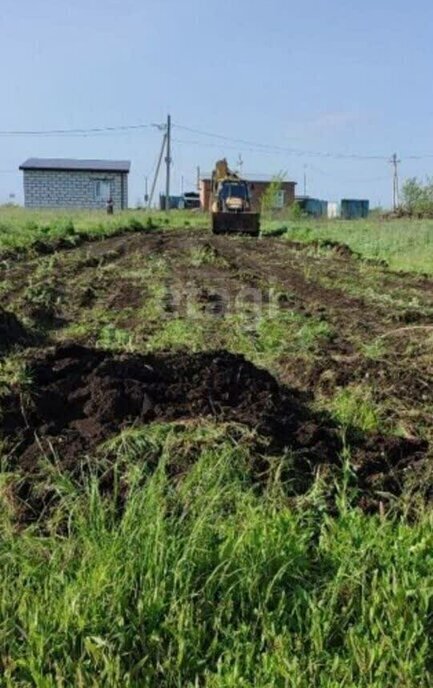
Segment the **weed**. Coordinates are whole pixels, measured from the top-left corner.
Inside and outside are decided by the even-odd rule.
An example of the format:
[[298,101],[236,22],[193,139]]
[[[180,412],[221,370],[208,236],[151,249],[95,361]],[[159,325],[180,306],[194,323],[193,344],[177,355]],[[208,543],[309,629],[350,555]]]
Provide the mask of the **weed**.
[[43,321],[53,318],[60,303],[61,299],[59,292],[57,273],[57,259],[53,256],[46,260],[42,260],[37,266],[35,272],[31,275],[27,286],[20,297],[20,302],[31,317],[36,321],[40,320]]
[[[425,621],[429,618],[432,577],[427,563],[433,546],[432,516],[423,513],[413,527],[390,519],[381,521],[345,507],[332,519],[322,513],[318,494],[312,495],[309,509],[290,508],[279,495],[277,476],[268,490],[258,496],[249,481],[252,442],[238,427],[204,425],[160,425],[125,432],[106,449],[117,454],[119,462],[129,466],[128,494],[120,515],[116,496],[102,495],[91,472],[80,490],[52,469],[49,480],[61,497],[52,525],[60,518],[68,527],[60,538],[50,527],[43,538],[32,528],[17,537],[9,525],[13,503],[1,511],[0,573],[2,580],[1,614],[3,634],[1,662],[4,685],[195,686],[284,686],[304,688],[319,684],[326,688],[387,686],[392,675],[400,685],[428,688],[430,653]],[[175,484],[169,477],[173,460],[180,466],[194,454],[195,461]],[[149,472],[150,463],[159,467]]]
[[361,343],[360,347],[364,356],[369,359],[374,360],[379,360],[383,358],[387,351],[386,343],[383,338],[378,337],[369,342],[365,342]]
[[259,337],[257,346],[261,351],[280,355],[284,353],[304,351],[313,351],[322,339],[329,338],[332,332],[328,322],[307,318],[295,312],[283,311],[275,316],[261,318],[257,329]]
[[379,431],[381,424],[381,412],[380,408],[374,401],[372,390],[368,386],[359,384],[339,390],[330,404],[330,409],[340,424],[346,429],[352,427],[356,428],[364,432],[370,432]]
[[132,351],[134,350],[134,338],[129,331],[118,328],[112,324],[106,324],[101,330],[96,342],[97,346],[109,350]]
[[190,262],[192,266],[197,267],[208,265],[213,265],[221,267],[225,267],[227,264],[225,260],[220,256],[218,254],[214,248],[210,246],[203,246],[191,249],[190,254]]
[[18,355],[12,355],[0,361],[0,396],[8,392],[12,389],[18,389],[24,392],[30,388],[32,384],[32,378],[31,371],[23,359]]
[[175,318],[165,322],[162,327],[147,339],[145,347],[149,350],[166,350],[187,349],[191,351],[198,351],[205,348],[205,334],[202,322],[196,319],[192,322],[187,319],[179,318]]

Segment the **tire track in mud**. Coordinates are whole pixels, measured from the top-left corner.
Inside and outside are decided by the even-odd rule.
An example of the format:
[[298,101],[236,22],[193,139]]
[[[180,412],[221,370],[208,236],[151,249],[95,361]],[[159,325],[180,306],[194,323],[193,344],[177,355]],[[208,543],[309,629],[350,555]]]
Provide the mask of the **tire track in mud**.
[[[335,335],[325,342],[322,349],[309,366],[303,368],[302,374],[298,362],[287,362],[286,370],[282,369],[282,379],[294,385],[297,378],[302,387],[316,394],[332,395],[335,390],[361,381],[374,386],[377,400],[386,405],[395,397],[400,408],[407,407],[408,427],[415,429],[410,418],[414,407],[422,408],[420,420],[424,426],[428,426],[428,409],[433,407],[433,366],[395,349],[395,344],[391,345],[385,353],[376,359],[368,359],[359,346],[375,340],[380,342],[383,335],[401,326],[399,315],[388,308],[380,307],[361,298],[354,297],[337,288],[326,288],[294,265],[299,256],[299,248],[294,251],[282,241],[226,241],[221,237],[213,237],[211,243],[227,262],[233,272],[241,273],[243,280],[249,280],[253,285],[263,283],[274,284],[289,293],[288,308],[326,320],[334,330]],[[358,267],[355,260],[335,258],[330,265],[335,269],[335,264],[341,263],[347,268],[348,262],[353,264],[354,276],[356,281]],[[418,279],[411,276],[394,274],[394,279],[403,285],[407,279],[414,285],[418,285]],[[320,265],[324,260],[308,257],[302,257],[302,265]],[[421,295],[430,284],[433,292],[433,282],[421,279]],[[414,347],[419,341],[419,334],[415,332]]]
[[[233,270],[249,276],[252,284],[256,284],[261,279],[270,284],[274,284],[288,292],[296,309],[302,312],[308,311],[313,315],[326,313],[328,322],[334,324],[339,336],[358,331],[361,336],[382,334],[390,317],[389,310],[378,308],[368,303],[363,299],[348,295],[338,288],[327,288],[312,279],[308,279],[302,271],[294,266],[293,254],[283,242],[271,241],[258,241],[254,247],[243,242],[239,245],[225,242],[219,236],[212,239],[212,245],[218,250]],[[308,262],[314,268],[315,261],[311,258]],[[289,262],[283,262],[284,256]]]

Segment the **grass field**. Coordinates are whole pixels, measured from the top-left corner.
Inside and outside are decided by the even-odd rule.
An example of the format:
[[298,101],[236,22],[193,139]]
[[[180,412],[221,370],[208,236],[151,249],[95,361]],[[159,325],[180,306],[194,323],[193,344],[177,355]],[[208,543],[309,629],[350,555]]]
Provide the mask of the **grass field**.
[[[287,238],[300,241],[334,241],[347,244],[350,248],[369,258],[387,261],[391,269],[433,273],[433,220],[385,220],[375,216],[365,221],[334,221],[302,219],[297,221],[282,217],[264,217],[262,223],[263,234],[279,229],[285,229]],[[209,218],[201,213],[186,211],[171,212],[169,221],[165,213],[153,211],[132,210],[109,217],[103,211],[89,212],[27,211],[21,208],[0,207],[0,249],[10,249],[27,246],[35,241],[62,238],[73,239],[76,234],[85,233],[91,236],[107,236],[127,228],[143,229],[203,227],[209,227]]]
[[169,226],[173,228],[180,227],[201,226],[206,225],[207,221],[201,214],[181,211],[171,214],[169,221],[165,213],[155,211],[149,212],[141,210],[133,211],[123,211],[112,216],[108,216],[105,211],[75,211],[69,212],[49,211],[31,211],[18,207],[2,206],[0,210],[0,250],[23,249],[27,248],[36,241],[49,241],[63,238],[68,239],[73,243],[79,235],[83,233],[92,237],[100,237],[109,236],[117,232],[135,230],[151,230]]
[[265,223],[264,232],[283,226],[287,226],[287,237],[294,240],[305,241],[334,241],[347,244],[350,248],[368,258],[374,259],[385,260],[393,270],[400,270],[422,272],[431,274],[433,270],[433,220],[414,220],[410,219],[384,220],[373,216],[368,220],[344,221],[339,220],[329,221],[315,221],[307,220],[288,222],[281,220],[271,220]]
[[[1,550],[2,581],[1,616],[3,686],[212,686],[236,688],[243,686],[349,687],[428,686],[431,665],[432,565],[433,532],[431,514],[421,514],[417,525],[369,516],[347,507],[344,490],[340,493],[338,517],[327,517],[318,488],[299,509],[289,508],[277,480],[259,497],[248,482],[248,437],[231,437],[229,428],[204,424],[188,428],[186,433],[164,424],[119,440],[118,462],[133,475],[133,485],[124,514],[119,522],[116,500],[101,497],[95,478],[79,488],[53,469],[52,481],[61,497],[59,508],[69,527],[61,536],[48,532],[42,537],[37,532],[13,533],[3,515]],[[196,465],[178,490],[167,479],[167,467],[174,454],[196,452]],[[157,453],[161,461],[159,470],[140,488],[144,459]]]
[[[75,686],[205,688],[401,688],[433,685],[433,524],[431,511],[433,379],[433,280],[418,273],[433,273],[433,223],[413,221],[326,222],[266,220],[262,239],[212,237],[201,215],[182,213],[169,216],[132,211],[109,219],[103,214],[54,215],[0,210],[0,460],[0,686],[53,688]],[[39,253],[31,244],[69,237],[72,244],[51,254]],[[391,270],[328,244],[344,243],[366,258],[388,261]],[[100,240],[73,245],[78,233],[100,236]],[[286,223],[288,232],[279,238],[265,235]]]

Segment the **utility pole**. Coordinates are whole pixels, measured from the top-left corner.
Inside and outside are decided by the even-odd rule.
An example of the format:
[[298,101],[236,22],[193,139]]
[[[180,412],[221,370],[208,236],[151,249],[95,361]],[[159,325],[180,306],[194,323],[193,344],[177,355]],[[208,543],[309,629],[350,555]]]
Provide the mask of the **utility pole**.
[[393,166],[393,208],[394,212],[397,208],[399,203],[399,183],[398,170],[398,166],[401,161],[398,157],[396,153],[394,153],[391,158],[390,162]]
[[170,212],[170,185],[171,157],[171,115],[168,115],[167,119],[166,138],[166,160],[165,158],[166,166],[166,197],[165,208],[166,212]]
[[197,191],[200,191],[200,185],[201,175],[201,171],[200,166],[197,166]]
[[151,191],[148,202],[148,207],[150,210],[152,203],[154,194],[160,169],[165,148],[166,148],[167,137],[167,133],[165,131],[163,138],[161,149],[156,169]]
[[305,163],[304,168],[304,195],[306,198],[307,194],[307,166]]
[[242,173],[244,161],[243,160],[241,153],[239,153],[237,165],[238,165],[239,174],[242,178]]
[[145,205],[149,204],[148,203],[149,198],[148,189],[148,178],[146,175],[145,180],[145,193],[144,197]]

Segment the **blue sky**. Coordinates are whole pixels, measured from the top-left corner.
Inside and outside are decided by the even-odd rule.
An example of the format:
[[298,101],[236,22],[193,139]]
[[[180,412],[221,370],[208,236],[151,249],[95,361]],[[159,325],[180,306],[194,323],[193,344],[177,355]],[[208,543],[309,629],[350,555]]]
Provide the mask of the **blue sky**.
[[[173,191],[179,192],[183,176],[185,190],[194,185],[197,164],[206,172],[218,157],[225,156],[234,164],[241,153],[246,173],[269,175],[284,171],[302,187],[305,169],[309,194],[325,198],[366,197],[387,207],[391,201],[391,169],[386,160],[395,150],[401,158],[400,176],[426,176],[433,168],[433,158],[412,159],[408,156],[433,155],[432,41],[433,4],[427,0],[365,0],[361,3],[339,0],[266,0],[62,0],[2,0],[0,8],[0,56],[2,88],[0,130],[37,130],[98,127],[163,122],[170,111],[174,120]],[[34,156],[131,159],[130,204],[134,205],[144,194],[144,178],[153,174],[162,135],[154,126],[138,131],[97,136],[27,137],[0,136],[0,203],[12,193],[22,200],[22,181],[16,167],[27,157]],[[178,126],[227,136],[227,141],[182,129]],[[384,159],[338,158],[353,154]],[[327,152],[336,158],[310,154]],[[237,143],[241,138],[252,144]]]

